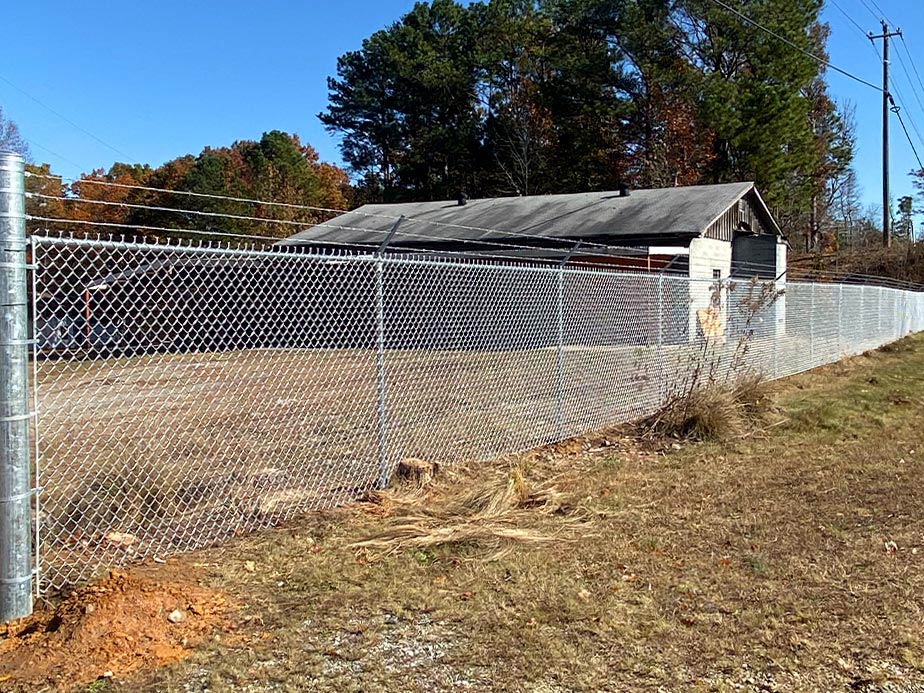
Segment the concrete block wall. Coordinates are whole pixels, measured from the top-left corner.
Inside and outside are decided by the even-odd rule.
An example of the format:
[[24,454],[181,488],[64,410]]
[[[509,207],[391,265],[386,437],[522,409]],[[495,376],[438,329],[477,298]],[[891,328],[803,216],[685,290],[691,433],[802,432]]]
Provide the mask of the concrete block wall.
[[786,333],[786,300],[785,289],[786,285],[787,253],[787,245],[783,242],[777,242],[776,249],[776,290],[783,292],[774,305],[775,319],[775,333],[777,337],[783,337]]
[[[691,280],[689,288],[690,297],[689,318],[689,335],[691,341],[695,340],[700,331],[697,315],[698,311],[709,308],[711,304],[716,270],[721,279],[727,279],[731,274],[732,245],[725,241],[706,238],[695,238],[689,244],[689,275]],[[721,314],[725,313],[727,298],[721,297]]]

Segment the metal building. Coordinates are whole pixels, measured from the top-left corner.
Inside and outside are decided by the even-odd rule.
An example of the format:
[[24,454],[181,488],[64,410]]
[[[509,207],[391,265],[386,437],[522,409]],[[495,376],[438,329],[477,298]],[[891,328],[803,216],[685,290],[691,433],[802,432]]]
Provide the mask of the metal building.
[[[376,248],[387,238],[390,251],[444,251],[518,258],[545,258],[612,266],[628,270],[685,272],[691,280],[704,280],[690,283],[690,337],[703,330],[703,314],[716,299],[711,283],[733,277],[744,279],[755,277],[781,285],[785,282],[787,245],[780,229],[752,182],[637,190],[480,199],[392,204],[368,204],[294,235],[282,243],[299,245]],[[780,300],[775,311],[778,317],[762,329],[784,332],[784,300]]]
[[315,246],[353,244],[366,247],[379,245],[401,216],[400,231],[389,244],[391,250],[442,250],[527,257],[573,251],[572,260],[658,269],[669,263],[687,265],[691,278],[729,277],[760,265],[761,276],[780,276],[785,270],[785,244],[780,229],[752,182],[605,192],[427,202],[366,205],[296,234],[283,243]]

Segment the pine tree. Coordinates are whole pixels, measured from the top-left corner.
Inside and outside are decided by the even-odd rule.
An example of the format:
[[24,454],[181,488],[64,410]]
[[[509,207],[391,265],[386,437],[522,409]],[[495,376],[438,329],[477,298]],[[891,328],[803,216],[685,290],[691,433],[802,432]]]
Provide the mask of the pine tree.
[[[340,58],[337,77],[330,80],[330,106],[319,116],[329,129],[343,135],[343,155],[359,182],[361,199],[409,200],[453,197],[462,187],[471,195],[506,195],[612,189],[620,182],[651,187],[754,179],[772,207],[780,208],[793,227],[805,227],[814,209],[824,215],[830,204],[829,186],[849,169],[853,145],[839,112],[828,96],[820,63],[758,29],[711,0],[489,0],[462,6],[450,0],[434,0],[433,4],[419,3],[395,24],[370,36],[361,48]],[[817,20],[822,0],[739,0],[740,11],[809,52],[823,55],[828,29]]]

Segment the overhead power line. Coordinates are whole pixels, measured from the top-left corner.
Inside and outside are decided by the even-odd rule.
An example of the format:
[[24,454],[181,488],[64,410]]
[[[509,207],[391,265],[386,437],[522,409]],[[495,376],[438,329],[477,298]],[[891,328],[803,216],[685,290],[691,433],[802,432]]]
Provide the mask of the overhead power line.
[[[908,82],[915,100],[924,114],[924,106],[920,93],[911,77],[902,54],[898,53],[899,64]],[[862,27],[840,4],[837,0],[829,0],[830,4],[843,14],[865,39],[869,39],[869,35]],[[905,42],[903,35],[898,34],[905,52],[917,78],[918,85],[922,87],[920,91],[924,91],[924,85],[919,74]],[[924,144],[924,139],[913,118],[909,116],[908,120],[920,143]],[[897,88],[892,85],[891,90],[899,104],[892,109],[900,119],[898,108],[902,105],[902,100],[899,96]],[[874,42],[869,43],[881,61],[882,55]],[[876,16],[872,9],[867,7],[871,13]]]
[[901,115],[900,109],[890,97],[890,100],[893,105],[892,111],[895,113],[901,125],[907,140],[917,161],[920,170],[924,170],[924,165],[910,136],[907,128]]
[[42,150],[68,164],[74,166],[77,170],[81,170],[81,166],[72,160],[41,144],[30,138],[23,138],[28,144]]
[[916,135],[918,143],[924,146],[924,138],[914,119],[911,115],[910,111],[906,105],[906,101],[900,98],[898,93],[894,91],[890,94],[890,103],[894,104],[893,108],[891,108],[892,112],[898,114],[898,109],[904,111],[912,132]]
[[139,163],[136,159],[105,141],[37,98],[5,77],[0,74],[0,80],[46,110],[84,134],[121,156],[126,158],[133,163]]
[[711,0],[717,5],[732,13],[743,21],[766,33],[820,64],[857,82],[881,92],[883,91],[881,87],[856,75],[833,64],[824,58],[804,49],[793,42],[745,15],[738,10],[730,6],[721,0]]
[[875,0],[859,0],[860,3],[877,22],[884,20],[890,24],[893,23],[885,14]]
[[917,80],[917,86],[920,87],[922,93],[924,93],[924,83],[918,70],[917,69],[914,58],[913,58],[902,35],[900,38],[902,47],[906,55]]
[[[920,113],[924,113],[924,103],[919,92],[911,81],[910,75],[903,59],[901,53],[897,53],[899,64],[906,79],[910,86],[912,95],[917,103]],[[908,100],[899,98],[897,87],[893,87],[892,90],[900,106],[904,108],[908,117],[909,122],[920,143],[924,146],[924,139],[914,120],[909,113]]]
[[[836,0],[828,0],[840,13],[844,15],[849,22],[858,30],[865,39],[868,37],[867,31],[854,19],[852,15],[845,10]],[[875,44],[871,44],[875,50]]]
[[869,32],[865,29],[854,19],[852,15],[848,12],[835,0],[829,0],[829,2],[845,16],[864,39],[863,43],[871,47],[880,62],[882,59],[882,55],[878,47],[875,42],[869,41]]
[[[897,54],[900,66],[910,87],[912,95],[924,115],[924,103],[920,94],[924,89],[924,85],[919,74],[902,35],[898,35],[902,42],[902,46],[916,75],[918,84],[921,88],[920,92],[911,78],[905,61],[900,53]],[[832,6],[840,12],[860,34],[865,39],[869,39],[869,34],[837,0],[828,0]],[[908,115],[906,107],[906,114],[912,129],[917,136],[919,142],[924,146],[924,139],[913,118]],[[899,96],[897,87],[893,85],[890,89],[895,96],[899,106],[903,106],[903,100]],[[881,61],[882,55],[875,43],[870,41],[863,42],[870,45]],[[869,7],[867,7],[874,16],[876,16]]]

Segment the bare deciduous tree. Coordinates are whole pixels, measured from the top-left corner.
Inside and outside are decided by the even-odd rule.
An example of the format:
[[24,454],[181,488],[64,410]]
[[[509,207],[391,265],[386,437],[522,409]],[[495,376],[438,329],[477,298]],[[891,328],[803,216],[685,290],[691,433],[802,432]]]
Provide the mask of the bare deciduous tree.
[[5,117],[2,106],[0,106],[0,151],[12,151],[18,153],[24,157],[27,161],[31,161],[31,157],[28,144],[21,135],[18,125],[11,120]]

